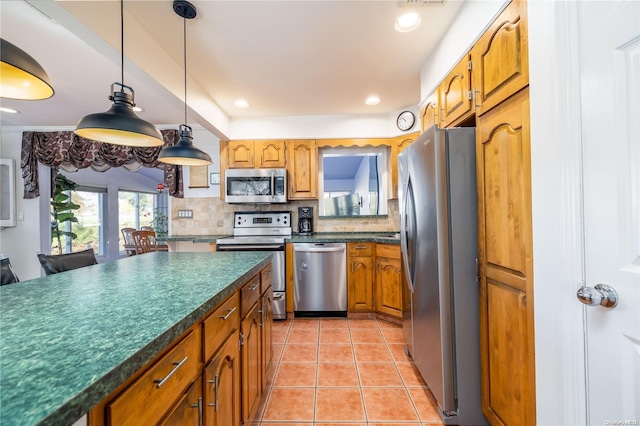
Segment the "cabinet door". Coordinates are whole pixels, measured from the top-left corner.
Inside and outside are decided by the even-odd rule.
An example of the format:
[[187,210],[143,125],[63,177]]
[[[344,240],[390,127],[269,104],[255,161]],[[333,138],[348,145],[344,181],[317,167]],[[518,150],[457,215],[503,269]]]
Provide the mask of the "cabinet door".
[[202,425],[202,389],[202,381],[200,377],[191,386],[188,391],[176,407],[160,424],[163,426],[197,426]]
[[376,287],[377,291],[376,298],[376,311],[390,315],[395,317],[402,318],[401,267],[400,259],[377,258],[377,262]]
[[255,143],[252,141],[229,141],[227,145],[228,159],[228,168],[254,168],[254,157]]
[[535,373],[533,311],[533,274],[531,214],[530,141],[528,88],[478,118],[476,132],[479,234],[480,298],[480,326],[482,393],[483,412],[492,425],[535,425]]
[[238,349],[239,341],[239,334],[237,330],[227,340],[218,353],[207,366],[204,371],[204,390],[203,401],[205,425],[210,426],[240,426],[241,414],[241,409],[240,354]]
[[262,374],[261,389],[264,390],[267,385],[269,368],[270,368],[273,355],[272,335],[273,321],[273,309],[272,305],[273,301],[273,293],[271,285],[262,296],[261,302],[262,308],[262,320],[261,324],[262,328],[261,339],[261,368]]
[[372,257],[349,257],[348,282],[348,311],[371,311],[373,308],[373,261]]
[[528,36],[525,1],[514,0],[499,16],[474,46],[471,53],[473,82],[475,94],[476,112],[480,116],[529,84]]
[[248,419],[252,416],[259,399],[261,392],[261,372],[260,370],[261,358],[260,348],[261,344],[261,335],[260,331],[261,315],[257,303],[249,312],[242,321],[241,326],[241,338],[242,344],[241,349],[242,371],[242,423],[246,423]]
[[256,141],[255,146],[255,163],[258,168],[284,168],[286,164],[285,151],[285,140],[265,140],[263,141]]
[[394,139],[392,143],[391,152],[391,185],[390,198],[394,199],[398,199],[398,154],[403,150],[420,135],[417,132],[412,134],[407,135],[403,135]]
[[288,184],[289,190],[288,199],[317,199],[317,184],[318,176],[317,167],[318,157],[316,140],[289,140],[286,148],[287,156]]
[[421,131],[423,132],[434,125],[439,124],[440,113],[438,105],[438,89],[428,97],[428,98],[425,104],[421,109]]
[[444,80],[439,87],[439,105],[441,112],[441,118],[440,127],[450,127],[467,118],[473,111],[471,96],[471,81],[470,60],[469,55],[465,55]]

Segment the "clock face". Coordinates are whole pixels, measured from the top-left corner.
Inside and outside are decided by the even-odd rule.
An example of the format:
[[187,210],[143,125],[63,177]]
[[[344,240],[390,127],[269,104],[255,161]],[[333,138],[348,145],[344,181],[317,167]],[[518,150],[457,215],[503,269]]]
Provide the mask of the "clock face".
[[397,125],[399,129],[405,131],[410,129],[414,126],[415,122],[415,115],[410,111],[404,111],[400,113],[397,119]]

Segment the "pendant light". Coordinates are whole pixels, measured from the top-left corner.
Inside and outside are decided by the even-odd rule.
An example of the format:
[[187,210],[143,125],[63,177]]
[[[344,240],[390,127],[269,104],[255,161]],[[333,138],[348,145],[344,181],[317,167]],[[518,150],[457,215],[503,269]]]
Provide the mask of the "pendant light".
[[51,85],[49,78],[45,71],[35,59],[19,48],[6,40],[0,39],[0,98],[23,100],[40,100],[47,99],[53,96],[54,90]]
[[[161,132],[152,124],[139,118],[133,110],[134,104],[134,90],[129,86],[124,85],[124,11],[123,0],[120,1],[121,35],[121,83],[112,83],[111,88],[111,94],[108,99],[114,102],[110,109],[106,112],[87,115],[78,122],[75,132],[78,136],[96,141],[119,145],[141,147],[151,147],[164,145],[164,141]],[[114,90],[115,85],[120,87],[119,91]]]
[[184,46],[184,123],[179,126],[180,139],[175,145],[163,148],[158,158],[158,161],[169,164],[193,166],[207,165],[212,164],[210,156],[205,152],[199,149],[193,145],[192,128],[186,124],[187,122],[187,70],[186,47],[186,20],[196,18],[196,9],[192,4],[185,0],[174,0],[173,4],[173,8],[176,13],[183,18]]

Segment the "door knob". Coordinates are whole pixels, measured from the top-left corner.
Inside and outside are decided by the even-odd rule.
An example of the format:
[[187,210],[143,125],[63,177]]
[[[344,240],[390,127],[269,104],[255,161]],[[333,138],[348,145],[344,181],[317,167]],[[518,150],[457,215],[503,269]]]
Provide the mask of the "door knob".
[[582,286],[577,292],[578,301],[590,306],[600,305],[606,308],[612,308],[616,306],[618,301],[618,296],[616,291],[610,286],[603,284],[598,284],[594,287]]

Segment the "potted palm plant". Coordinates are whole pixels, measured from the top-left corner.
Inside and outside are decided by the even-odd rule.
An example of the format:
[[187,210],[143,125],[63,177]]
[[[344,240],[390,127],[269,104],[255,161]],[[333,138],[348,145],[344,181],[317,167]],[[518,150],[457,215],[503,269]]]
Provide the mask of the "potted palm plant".
[[72,202],[71,197],[67,192],[77,189],[77,184],[69,179],[61,173],[57,173],[55,179],[55,188],[53,196],[51,200],[51,241],[57,241],[57,246],[59,254],[63,254],[62,237],[64,236],[71,238],[77,238],[76,234],[70,231],[64,229],[67,222],[77,223],[78,219],[75,216],[74,211],[80,209],[79,205]]

